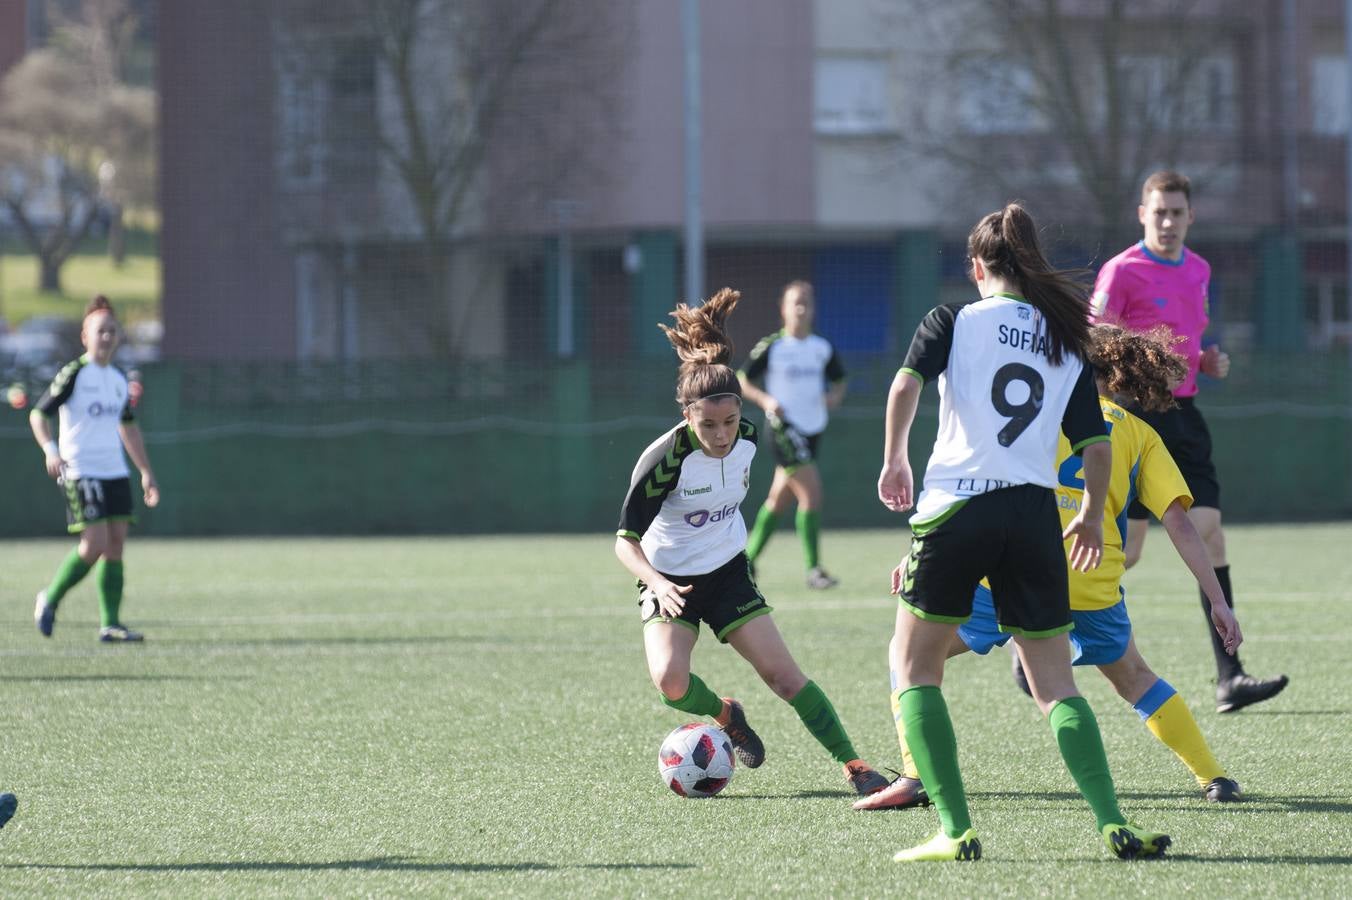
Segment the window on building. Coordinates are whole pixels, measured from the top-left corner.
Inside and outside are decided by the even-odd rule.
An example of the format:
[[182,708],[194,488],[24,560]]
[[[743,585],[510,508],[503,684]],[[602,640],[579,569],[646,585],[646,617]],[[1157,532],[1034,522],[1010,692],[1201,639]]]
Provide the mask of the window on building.
[[319,186],[324,180],[324,143],[322,139],[325,114],[325,93],[322,82],[298,60],[283,60],[278,72],[278,131],[281,180],[287,187],[300,188]]
[[378,149],[378,130],[376,96],[376,55],[373,41],[363,38],[343,40],[335,48],[328,86],[331,99],[331,111],[326,124],[331,156],[332,179],[339,182],[371,180],[375,173]]
[[1183,112],[1183,125],[1192,128],[1231,131],[1236,127],[1236,82],[1234,60],[1227,56],[1207,56],[1197,62],[1189,75],[1185,93],[1186,102]]
[[1122,58],[1120,65],[1127,120],[1145,120],[1162,129],[1182,128],[1190,130],[1233,131],[1237,125],[1235,62],[1230,55],[1215,54],[1196,59],[1185,60],[1165,55],[1127,55]]
[[1027,134],[1046,130],[1045,117],[1037,107],[1036,82],[1032,71],[1024,64],[996,59],[979,61],[963,69],[959,78],[960,92],[957,109],[960,126],[964,132],[975,134]]
[[1315,57],[1312,64],[1312,129],[1316,134],[1331,135],[1343,135],[1348,133],[1350,113],[1349,106],[1347,63],[1345,56],[1329,54]]
[[817,133],[827,135],[869,135],[895,132],[895,113],[889,100],[887,59],[876,57],[823,57],[816,60],[815,73],[814,122]]
[[1158,127],[1168,126],[1176,116],[1177,97],[1172,89],[1171,64],[1166,57],[1149,55],[1126,55],[1119,61],[1119,68],[1126,115],[1125,121],[1147,121]]

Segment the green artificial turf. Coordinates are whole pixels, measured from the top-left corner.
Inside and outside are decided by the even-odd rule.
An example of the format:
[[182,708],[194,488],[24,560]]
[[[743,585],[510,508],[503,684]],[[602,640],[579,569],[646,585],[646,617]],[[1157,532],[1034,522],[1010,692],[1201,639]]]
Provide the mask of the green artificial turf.
[[[130,540],[123,619],[148,635],[143,646],[99,645],[94,584],[82,583],[63,603],[52,640],[32,628],[32,599],[70,546],[63,540],[0,543],[0,788],[20,796],[19,813],[0,833],[0,892],[7,896],[963,896],[1327,897],[1352,893],[1352,664],[1345,588],[1352,580],[1352,525],[1231,528],[1228,533],[1247,666],[1256,674],[1290,673],[1292,684],[1280,698],[1229,716],[1213,712],[1212,662],[1194,586],[1158,528],[1126,583],[1141,652],[1187,699],[1220,759],[1248,792],[1248,802],[1226,807],[1206,803],[1187,772],[1093,670],[1078,677],[1099,718],[1125,813],[1175,839],[1167,861],[1126,863],[1109,858],[1034,706],[1012,686],[1005,652],[950,662],[945,685],[984,859],[976,864],[894,865],[891,855],[937,829],[934,810],[856,813],[838,768],[744,662],[705,631],[693,667],[718,692],[740,697],[769,750],[762,769],[739,769],[727,790],[714,800],[684,800],[667,791],[655,771],[660,739],[688,717],[663,707],[646,674],[632,580],[616,563],[607,535],[345,540]],[[827,531],[823,562],[843,583],[829,593],[805,590],[796,539],[781,533],[759,563],[760,581],[797,662],[827,691],[860,752],[878,765],[900,766],[888,703],[886,649],[895,609],[885,582],[905,543],[898,531]]]

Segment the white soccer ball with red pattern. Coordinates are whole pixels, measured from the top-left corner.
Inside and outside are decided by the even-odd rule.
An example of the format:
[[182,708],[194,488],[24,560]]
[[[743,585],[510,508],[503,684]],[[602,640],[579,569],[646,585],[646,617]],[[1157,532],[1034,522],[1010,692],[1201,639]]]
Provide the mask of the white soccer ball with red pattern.
[[664,782],[677,794],[683,797],[712,797],[725,788],[734,774],[735,760],[731,743],[726,734],[718,728],[700,723],[689,723],[674,730],[665,738],[659,751],[658,770]]

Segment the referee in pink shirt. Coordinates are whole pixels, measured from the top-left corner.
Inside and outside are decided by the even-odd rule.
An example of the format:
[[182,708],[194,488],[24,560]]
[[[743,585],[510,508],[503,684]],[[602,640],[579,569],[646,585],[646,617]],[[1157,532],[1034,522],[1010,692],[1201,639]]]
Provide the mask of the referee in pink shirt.
[[[1214,344],[1203,350],[1201,338],[1208,324],[1209,263],[1185,247],[1185,236],[1194,219],[1188,177],[1174,171],[1159,171],[1148,177],[1143,186],[1138,218],[1144,229],[1144,239],[1108,261],[1098,274],[1093,299],[1094,318],[1141,332],[1164,326],[1178,339],[1175,349],[1190,363],[1187,376],[1174,390],[1176,405],[1162,414],[1131,410],[1156,430],[1185,477],[1194,499],[1188,514],[1204,541],[1227,603],[1234,607],[1220,509],[1220,488],[1211,455],[1211,436],[1196,402],[1198,371],[1217,379],[1228,376],[1230,358]],[[1211,636],[1217,669],[1217,711],[1231,712],[1278,695],[1289,681],[1286,675],[1264,680],[1246,674],[1237,655],[1229,656],[1211,625],[1209,600],[1202,596],[1205,625]],[[1148,523],[1148,511],[1134,500],[1128,514],[1130,521],[1125,546],[1126,565],[1129,569],[1140,557]]]

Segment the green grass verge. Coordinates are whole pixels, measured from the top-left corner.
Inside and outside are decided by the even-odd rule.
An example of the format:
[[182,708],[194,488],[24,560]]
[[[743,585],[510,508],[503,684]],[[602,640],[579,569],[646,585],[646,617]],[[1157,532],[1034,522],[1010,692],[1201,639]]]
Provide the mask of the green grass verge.
[[[8,896],[684,896],[704,890],[727,896],[1347,896],[1352,883],[1351,657],[1333,599],[1352,578],[1352,526],[1234,528],[1229,534],[1246,661],[1256,674],[1290,673],[1294,682],[1279,699],[1228,717],[1212,712],[1211,659],[1194,587],[1158,530],[1127,583],[1141,651],[1188,699],[1219,757],[1250,795],[1232,808],[1206,804],[1184,769],[1095,672],[1081,671],[1080,685],[1096,710],[1127,815],[1175,837],[1171,860],[1126,864],[1109,858],[1034,706],[1011,685],[1006,656],[953,660],[945,686],[985,857],[979,864],[899,867],[890,856],[936,829],[934,810],[857,814],[837,767],[737,655],[705,634],[695,652],[695,668],[715,690],[742,698],[769,751],[764,768],[739,771],[722,797],[682,801],[659,783],[655,757],[661,737],[687,717],[663,707],[646,676],[634,595],[604,536],[347,540],[130,541],[124,617],[149,635],[143,647],[98,645],[95,585],[83,583],[65,600],[51,641],[34,632],[28,600],[70,548],[66,540],[0,544],[5,604],[0,612],[0,788],[20,795],[19,815],[0,832],[0,882]],[[881,765],[899,765],[888,703],[885,650],[896,608],[883,585],[902,548],[901,532],[827,532],[824,559],[843,584],[827,594],[804,590],[794,536],[778,534],[759,568],[779,626],[802,668],[827,691],[861,752]]]
[[160,262],[152,247],[143,247],[145,240],[137,239],[137,252],[129,252],[122,266],[115,266],[107,255],[93,250],[72,256],[62,268],[62,294],[50,294],[38,290],[38,261],[34,255],[14,252],[11,246],[0,258],[0,313],[12,327],[33,316],[48,315],[80,318],[90,297],[100,293],[108,295],[123,322],[158,318],[161,289]]

